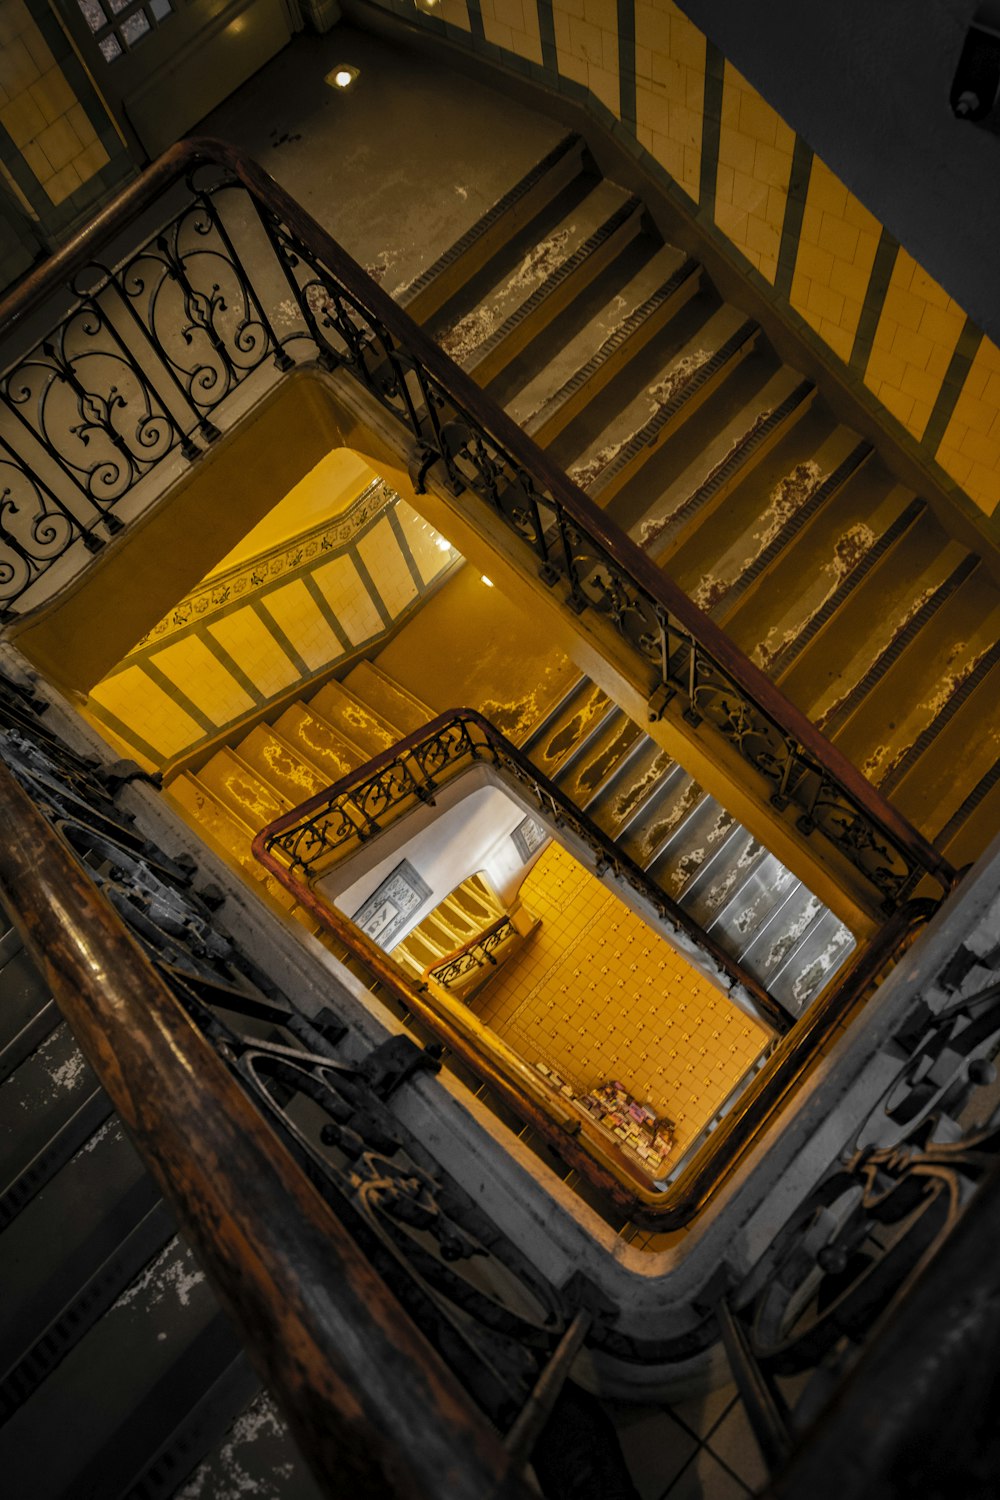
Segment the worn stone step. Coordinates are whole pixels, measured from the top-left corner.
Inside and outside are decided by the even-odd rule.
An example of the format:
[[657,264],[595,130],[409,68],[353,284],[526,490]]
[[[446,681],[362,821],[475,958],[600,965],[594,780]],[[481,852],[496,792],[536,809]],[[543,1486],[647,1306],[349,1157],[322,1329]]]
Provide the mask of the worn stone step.
[[568,467],[569,476],[605,509],[672,435],[682,427],[753,350],[760,332],[756,324],[736,308],[724,306],[710,316],[696,334],[617,415]]
[[[996,827],[987,822],[977,802],[963,811],[963,806],[983,781],[991,775],[1000,751],[1000,725],[996,708],[1000,698],[1000,667],[994,665],[964,702],[961,712],[953,716],[919,759],[893,787],[892,803],[939,846],[939,837],[954,838],[966,817],[973,820],[979,840],[979,853],[995,835]],[[966,836],[962,845],[969,848],[970,840]]]
[[[643,852],[643,863],[647,873],[674,899],[679,899],[705,864],[724,843],[736,825],[736,818],[693,782],[688,788],[678,787],[670,808],[656,807],[653,820],[644,819],[648,829]],[[638,830],[633,829],[630,838],[634,839]]]
[[[977,780],[971,790],[934,836],[935,847],[959,870],[975,862],[988,846],[1000,824],[1000,754]],[[995,750],[1000,748],[995,739],[993,746]]]
[[[400,683],[390,677],[373,662],[363,661],[354,667],[344,680],[343,686],[398,732],[395,736],[397,740],[421,728],[435,716],[431,709]],[[322,712],[321,695],[317,695],[317,702]]]
[[[34,1500],[66,1500],[67,1495],[99,1495],[105,1500],[124,1497],[203,1393],[239,1353],[238,1340],[189,1251],[175,1238],[126,1290],[0,1430],[0,1464],[12,1494],[31,1495]],[[188,1452],[189,1465],[202,1455]],[[180,1446],[174,1456],[176,1464],[184,1451]]]
[[743,903],[745,888],[755,872],[767,856],[767,851],[740,825],[735,823],[728,837],[702,864],[681,895],[681,904],[698,923],[707,930],[726,906],[733,902]]
[[400,737],[399,729],[385,720],[373,707],[350,691],[345,685],[330,680],[308,700],[307,707],[311,713],[318,714],[336,735],[357,746],[362,753],[362,761],[371,759],[393,745]]
[[735,413],[720,422],[712,433],[705,433],[692,459],[662,488],[648,486],[645,493],[638,489],[630,508],[619,502],[615,515],[635,541],[659,561],[681,546],[687,535],[706,522],[722,507],[730,493],[747,479],[779,443],[783,443],[812,408],[816,393],[811,383],[783,365],[775,371],[765,369],[762,379]]
[[820,725],[836,713],[838,705],[845,702],[885,650],[904,633],[912,620],[965,556],[965,549],[950,541],[925,511],[890,550],[886,551],[821,630],[815,632],[779,680],[784,693]]
[[273,729],[283,742],[302,760],[315,768],[328,784],[338,781],[366,759],[365,753],[355,744],[336,732],[323,718],[320,713],[311,711],[303,702],[296,702],[284,711],[274,722]]
[[586,752],[564,764],[557,778],[559,788],[571,799],[587,810],[601,790],[615,774],[624,759],[644,738],[642,730],[632,719],[620,710],[615,710],[587,743]]
[[822,508],[790,543],[768,573],[767,588],[746,592],[727,615],[725,630],[765,672],[779,678],[814,636],[824,628],[879,559],[897,543],[924,510],[923,502],[915,501],[911,492],[891,484],[878,465],[867,461],[839,492],[836,507]]
[[519,234],[545,211],[583,171],[584,143],[580,134],[567,135],[504,194],[452,245],[398,295],[398,299],[416,321],[423,322],[431,318]]
[[544,721],[540,727],[526,738],[521,747],[542,772],[551,779],[565,759],[570,756],[583,738],[604,723],[614,708],[606,694],[588,679],[583,678]]
[[659,745],[645,735],[625,757],[613,775],[600,789],[598,794],[588,806],[588,812],[611,838],[623,838],[642,816],[644,807],[656,796],[665,796],[670,783],[688,779],[687,774]]
[[222,805],[233,813],[255,833],[289,810],[294,805],[284,795],[274,790],[232,750],[225,748],[218,751],[198,772],[198,782],[211,791]]
[[59,1023],[59,1013],[53,1004],[48,986],[23,948],[19,947],[8,953],[0,972],[0,1082],[11,1074],[13,1070]]
[[615,184],[601,180],[534,244],[513,272],[505,272],[456,323],[434,329],[441,348],[483,386],[490,383],[592,280],[614,260],[642,228],[642,203]]
[[[840,427],[823,435],[815,448],[805,454],[798,442],[779,445],[759,472],[730,494],[723,512],[716,513],[710,526],[699,529],[665,561],[667,570],[701,608],[723,621],[727,611],[772,566],[795,533],[795,529],[832,500],[870,451],[851,431]],[[795,430],[794,439],[809,437],[812,424],[808,419]]]
[[644,347],[662,331],[699,290],[702,267],[673,246],[662,246],[652,254],[640,271],[598,311],[508,403],[508,412],[540,446],[546,447]]
[[274,730],[259,724],[235,747],[239,758],[273,790],[295,806],[322,791],[328,784],[326,778],[309,762],[301,757]]
[[291,894],[275,880],[253,856],[251,846],[255,830],[230,807],[226,805],[195,775],[183,773],[171,781],[166,790],[169,799],[214,851],[249,880],[263,900],[276,911],[297,915],[311,931],[315,923],[301,914]]
[[0,1235],[0,1283],[5,1289],[0,1304],[0,1423],[6,1421],[147,1263],[176,1232],[166,1210],[154,1215],[160,1196],[116,1116],[112,1115]]
[[[283,1418],[267,1393],[259,1390],[220,1437],[177,1494],[176,1500],[223,1500],[234,1495],[232,1486],[236,1475],[244,1494],[262,1500],[322,1500],[321,1492],[293,1443]],[[241,1356],[239,1364],[249,1385],[259,1385],[248,1362]]]
[[993,581],[970,558],[971,567],[960,586],[940,605],[926,627],[915,637],[838,731],[837,744],[870,780],[883,787],[899,778],[913,749],[926,750],[936,728],[940,730],[960,705],[966,695],[962,688],[982,664],[996,661],[996,648],[1000,627],[1000,604]]
[[[83,1056],[67,1023],[62,1021],[51,1034],[12,1074],[0,1088],[0,1194],[4,1194],[62,1131],[71,1126],[78,1113],[98,1092],[95,1075]],[[71,1147],[70,1154],[89,1136],[82,1116],[73,1128],[86,1131]]]
[[830,910],[824,910],[810,924],[799,941],[790,949],[781,966],[769,979],[768,988],[771,995],[795,1015],[800,1015],[819,994],[853,950],[855,942],[849,931]]
[[792,913],[783,911],[793,891],[805,889],[773,854],[762,851],[762,857],[747,869],[744,879],[721,906],[705,904],[705,924],[710,936],[739,957],[740,961],[759,933],[770,924],[774,926],[774,939],[779,940]]
[[740,951],[740,961],[759,982],[768,987],[772,976],[779,971],[789,953],[802,939],[812,924],[822,913],[822,904],[802,883],[796,883],[754,932],[749,943]]

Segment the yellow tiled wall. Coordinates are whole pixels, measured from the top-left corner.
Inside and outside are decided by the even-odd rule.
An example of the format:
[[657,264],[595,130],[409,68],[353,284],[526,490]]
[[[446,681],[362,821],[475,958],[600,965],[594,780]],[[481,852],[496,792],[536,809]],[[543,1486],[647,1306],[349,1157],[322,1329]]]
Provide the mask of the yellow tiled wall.
[[537,7],[533,0],[481,0],[481,12],[485,36],[488,41],[519,56],[540,64],[542,60],[542,52]]
[[865,376],[865,383],[892,414],[919,440],[923,436],[966,319],[960,307],[903,249],[899,250],[885,298]]
[[989,340],[984,338],[974,359],[937,453],[942,466],[987,513],[993,513],[997,505],[1000,486],[1000,350]]
[[817,157],[812,165],[790,296],[791,303],[845,362],[850,359],[881,234],[881,225]]
[[55,207],[108,163],[108,154],[37,26],[22,0],[0,0],[0,121]]
[[638,140],[696,202],[699,192],[703,130],[706,39],[671,0],[639,0],[635,7],[636,109],[636,132]]
[[616,116],[620,113],[620,95],[617,0],[563,0],[552,7],[559,68],[561,75],[581,84]]
[[715,223],[769,282],[775,281],[794,147],[794,133],[730,64],[726,63],[721,117],[715,211]]

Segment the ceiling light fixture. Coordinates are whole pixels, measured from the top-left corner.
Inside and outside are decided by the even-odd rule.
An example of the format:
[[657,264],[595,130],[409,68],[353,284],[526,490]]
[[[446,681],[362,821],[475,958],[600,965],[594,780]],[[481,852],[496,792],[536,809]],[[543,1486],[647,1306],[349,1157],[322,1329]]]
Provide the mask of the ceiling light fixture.
[[481,580],[484,585],[489,588],[495,587],[492,581],[485,575],[481,575]]
[[342,91],[350,88],[359,77],[360,69],[352,65],[346,64],[340,64],[326,75],[324,81],[330,86]]

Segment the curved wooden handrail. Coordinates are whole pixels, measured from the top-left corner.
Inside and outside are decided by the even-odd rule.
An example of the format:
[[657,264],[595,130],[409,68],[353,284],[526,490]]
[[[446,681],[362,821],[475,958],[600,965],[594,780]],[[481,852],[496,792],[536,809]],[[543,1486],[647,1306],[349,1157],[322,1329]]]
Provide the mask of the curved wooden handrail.
[[950,890],[958,877],[952,866],[692,600],[633,541],[611,524],[603,511],[449,357],[367,273],[266,171],[232,146],[208,137],[185,140],[167,151],[66,246],[32,274],[0,304],[0,330],[12,330],[41,308],[47,297],[64,286],[104,246],[157,201],[158,197],[194,167],[203,163],[226,169],[263,206],[280,217],[323,263],[364,310],[381,323],[454,402],[476,421],[651,600],[689,633],[773,725],[792,738],[870,820],[883,829],[919,868]]
[[5,766],[0,765],[0,892],[66,1019],[243,1336],[259,1372],[283,1409],[300,1448],[326,1494],[377,1500],[527,1500],[527,1492],[497,1436],[364,1258],[356,1243],[258,1113],[207,1040],[194,1025],[60,838]]

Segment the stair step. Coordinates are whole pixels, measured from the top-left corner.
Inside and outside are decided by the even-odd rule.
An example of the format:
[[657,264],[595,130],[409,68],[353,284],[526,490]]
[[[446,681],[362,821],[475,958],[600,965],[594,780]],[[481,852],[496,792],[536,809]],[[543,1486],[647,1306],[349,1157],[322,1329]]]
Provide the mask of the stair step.
[[572,755],[582,740],[601,727],[614,711],[614,706],[600,688],[584,677],[543,722],[542,726],[526,739],[522,748],[545,775],[551,779],[566,759]]
[[817,412],[796,428],[787,441],[775,447],[768,461],[744,484],[731,491],[723,511],[715,514],[710,526],[699,528],[665,562],[670,575],[700,607],[720,618],[773,565],[799,528],[833,498],[870,450],[859,447],[856,435],[843,428],[828,430],[814,449],[809,440],[823,424],[822,414]]
[[183,772],[171,781],[167,789],[168,797],[217,854],[241,872],[259,891],[268,904],[281,912],[291,912],[295,905],[293,896],[271,876],[253,856],[251,849],[254,830],[216,797],[214,793],[195,776]]
[[814,636],[824,629],[874,566],[916,522],[926,506],[901,487],[889,485],[870,461],[840,492],[835,506],[820,511],[772,567],[767,588],[744,595],[727,617],[726,630],[761,668],[776,678],[786,671]]
[[685,887],[680,898],[684,909],[706,930],[731,902],[743,900],[744,887],[767,856],[767,852],[751,834],[734,820],[731,830],[714,852],[709,852]]
[[811,632],[809,640],[780,678],[782,691],[820,725],[848,699],[878,659],[907,628],[914,617],[967,554],[958,544],[949,542],[926,510],[871,567],[858,587],[854,588],[822,629]]
[[939,607],[928,625],[897,658],[864,702],[843,725],[837,736],[837,745],[877,785],[889,790],[888,782],[893,786],[963,704],[977,683],[997,660],[997,641],[1000,630],[1000,605],[993,584],[972,558],[963,583]]
[[645,738],[641,729],[632,719],[620,710],[615,710],[588,741],[584,752],[570,762],[565,762],[557,777],[557,783],[567,797],[587,809],[606,783],[612,778],[626,756]]
[[578,133],[566,136],[539,162],[499,199],[455,242],[397,298],[417,322],[424,322],[433,316],[563,192],[583,171],[584,141]]
[[[294,1445],[280,1414],[267,1392],[259,1391],[190,1476],[175,1500],[220,1500],[233,1495],[234,1476],[238,1476],[242,1492],[266,1500],[321,1500],[321,1493]],[[258,1384],[247,1362],[241,1360],[248,1382]]]
[[504,273],[470,311],[449,327],[436,329],[436,337],[442,348],[482,385],[488,384],[637,234],[641,226],[641,202],[610,182],[602,180],[531,248],[512,273]]
[[285,797],[274,791],[232,751],[227,748],[217,752],[198,772],[198,782],[213,793],[220,803],[255,832],[264,827],[290,809],[293,804]]
[[13,1072],[60,1024],[62,1016],[54,1000],[50,1000],[24,1023],[20,1031],[9,1037],[0,1051],[0,1083],[4,1082]]
[[748,869],[740,886],[721,907],[711,907],[706,901],[704,923],[709,934],[728,951],[740,956],[749,948],[758,934],[786,903],[793,891],[805,889],[775,856],[764,851],[761,858]]
[[[857,441],[851,433],[849,448],[837,463],[836,456],[841,445],[832,440],[815,458],[819,474],[806,464],[790,473],[785,484],[772,494],[769,509],[759,519],[759,525],[748,542],[739,561],[739,547],[715,569],[712,580],[707,582],[707,593],[712,616],[718,623],[726,624],[734,611],[749,592],[766,586],[769,593],[772,572],[786,551],[825,507],[831,506],[873,453],[870,444]],[[736,566],[735,576],[731,576],[733,562]]]
[[752,934],[749,942],[741,949],[740,960],[749,973],[762,984],[769,988],[770,977],[781,969],[786,958],[802,939],[822,910],[821,901],[798,882],[790,892],[784,894],[781,901]]
[[0,1464],[13,1494],[32,1496],[32,1500],[66,1500],[67,1495],[100,1495],[102,1500],[123,1498],[197,1401],[240,1352],[238,1342],[189,1251],[175,1238],[90,1330],[0,1430]]
[[635,541],[661,562],[668,552],[676,550],[688,535],[712,516],[735,488],[746,480],[776,446],[786,438],[814,405],[815,388],[794,371],[783,366],[769,376],[751,398],[714,434],[709,436],[694,458],[651,505],[648,495],[637,497],[640,503],[630,514],[619,508],[618,519]]
[[643,809],[657,796],[663,796],[668,782],[685,779],[687,775],[660,746],[644,735],[588,807],[589,814],[611,838],[622,838],[641,815]]
[[361,661],[346,677],[343,685],[397,730],[396,739],[422,728],[436,715],[431,710],[403,686],[381,670],[376,663]]
[[542,370],[519,391],[508,405],[509,413],[540,446],[546,447],[649,342],[662,331],[679,310],[697,293],[701,282],[701,266],[672,246],[662,246],[614,298],[603,306]]
[[10,953],[0,969],[0,992],[4,998],[0,1010],[0,1083],[4,1080],[13,1070],[59,1023],[59,1014],[52,1001],[48,987],[23,949],[19,948]]
[[[939,851],[959,870],[977,860],[1000,823],[1000,755],[976,781],[971,790],[935,835],[934,842]],[[993,750],[999,748],[994,740]]]
[[671,775],[653,796],[644,800],[639,815],[629,824],[622,841],[627,853],[655,879],[660,879],[653,866],[658,854],[675,838],[706,799],[706,793],[688,772],[684,771],[678,776]]
[[847,730],[865,702],[875,704],[876,690],[904,657],[909,664],[919,659],[914,648],[929,639],[928,628],[956,592],[960,590],[975,568],[977,559],[967,553],[956,562],[953,553],[950,559],[952,565],[946,576],[916,596],[898,620],[888,641],[877,654],[869,658],[862,673],[855,678],[849,690],[827,704],[818,717],[818,724],[830,738],[847,738]]
[[758,326],[737,309],[726,306],[713,313],[695,336],[638,396],[633,398],[610,426],[598,435],[569,467],[569,477],[605,508],[684,422],[688,420],[753,349],[759,334]]
[[307,761],[303,759],[273,730],[264,725],[258,725],[235,747],[240,760],[275,792],[284,798],[290,805],[295,806],[324,790],[328,783],[326,778]]
[[[939,836],[953,841],[966,818],[972,818],[979,838],[978,854],[997,831],[984,816],[982,801],[989,791],[995,763],[1000,752],[1000,725],[997,718],[1000,699],[1000,668],[995,665],[979,679],[960,709],[941,729],[917,762],[908,768],[893,786],[892,803],[940,846]],[[978,799],[973,796],[985,779],[986,784]],[[972,797],[972,803],[963,811],[964,804]],[[963,839],[963,847],[969,847],[969,839]]]
[[800,940],[787,952],[781,967],[769,978],[768,987],[772,997],[796,1015],[800,1015],[824,988],[855,946],[854,940],[847,928],[828,910],[824,910],[808,927]]
[[87,1127],[86,1107],[98,1091],[95,1076],[84,1058],[67,1023],[61,1022],[49,1037],[16,1070],[0,1088],[0,1194],[4,1194],[59,1139],[62,1132],[69,1132],[60,1145],[64,1160],[82,1144],[96,1124]]
[[0,1303],[0,1424],[8,1418],[176,1232],[155,1187],[116,1116],[112,1115],[0,1236],[0,1278],[5,1294]]
[[320,716],[335,734],[356,745],[361,752],[363,761],[373,758],[396,743],[400,737],[399,729],[386,721],[366,702],[362,701],[341,684],[331,681],[312,696],[308,703],[309,711]]
[[297,702],[284,711],[274,724],[274,730],[302,759],[312,765],[325,779],[328,784],[338,781],[368,757],[361,748],[334,730],[322,717],[320,712],[313,712],[303,703]]

